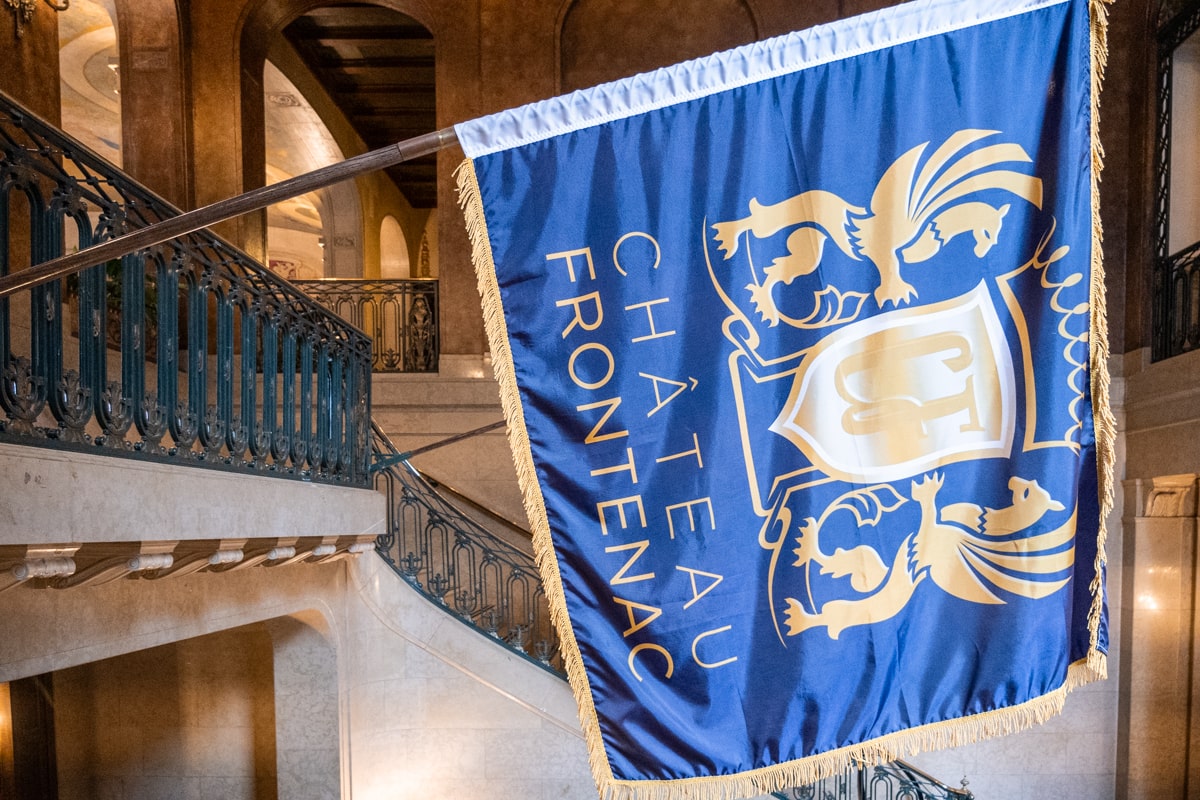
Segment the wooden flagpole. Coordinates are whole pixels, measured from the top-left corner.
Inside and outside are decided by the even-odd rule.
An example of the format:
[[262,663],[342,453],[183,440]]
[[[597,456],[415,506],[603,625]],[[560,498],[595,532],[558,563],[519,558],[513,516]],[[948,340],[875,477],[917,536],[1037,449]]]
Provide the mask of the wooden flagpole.
[[365,153],[307,173],[190,211],[68,255],[62,256],[0,278],[0,299],[13,294],[127,254],[336,183],[441,150],[458,142],[453,128],[445,128]]

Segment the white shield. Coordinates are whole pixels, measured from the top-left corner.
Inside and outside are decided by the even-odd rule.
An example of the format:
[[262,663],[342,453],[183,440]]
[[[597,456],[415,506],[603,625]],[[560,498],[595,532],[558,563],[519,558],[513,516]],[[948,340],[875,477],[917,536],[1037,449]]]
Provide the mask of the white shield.
[[836,479],[856,483],[888,482],[961,461],[1010,455],[1014,433],[1015,386],[1013,364],[997,314],[983,283],[967,294],[935,304],[895,310],[847,326],[826,337],[809,352],[797,372],[785,408],[769,428],[798,446],[819,470]]

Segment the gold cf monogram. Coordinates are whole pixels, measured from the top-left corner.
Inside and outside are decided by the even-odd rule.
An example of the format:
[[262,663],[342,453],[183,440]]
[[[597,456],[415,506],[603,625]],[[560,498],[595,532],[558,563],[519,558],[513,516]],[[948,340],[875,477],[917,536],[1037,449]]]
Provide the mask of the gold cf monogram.
[[[893,343],[871,351],[850,354],[835,369],[835,388],[839,396],[851,406],[841,416],[842,427],[849,435],[867,435],[888,432],[893,436],[923,440],[929,435],[927,422],[967,412],[968,420],[958,428],[963,433],[982,431],[971,368],[974,359],[970,339],[957,333],[943,332]],[[942,354],[936,361],[951,374],[967,373],[960,392],[933,398],[921,397],[933,387],[946,385],[945,377],[932,375],[928,365],[920,362]],[[856,392],[850,386],[851,380],[860,374],[862,391]],[[868,390],[872,396],[862,396]]]

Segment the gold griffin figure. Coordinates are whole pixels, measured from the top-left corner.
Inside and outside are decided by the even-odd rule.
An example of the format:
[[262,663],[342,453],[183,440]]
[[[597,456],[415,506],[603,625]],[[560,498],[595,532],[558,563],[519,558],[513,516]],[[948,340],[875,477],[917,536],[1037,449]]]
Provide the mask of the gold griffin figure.
[[985,604],[1004,604],[993,588],[1031,599],[1044,598],[1064,587],[1070,578],[1046,580],[1042,577],[1062,572],[1074,564],[1074,547],[1062,549],[1075,535],[1075,514],[1052,531],[1022,538],[1012,537],[1039,522],[1049,512],[1065,508],[1035,481],[1012,476],[1008,484],[1013,503],[1000,509],[982,509],[974,503],[953,503],[939,507],[936,502],[944,477],[935,473],[911,484],[911,497],[920,505],[921,515],[918,530],[904,539],[888,569],[873,548],[862,546],[823,556],[816,540],[819,526],[811,526],[802,536],[799,565],[811,560],[822,564],[822,573],[838,577],[850,575],[855,592],[872,592],[867,597],[826,601],[815,614],[808,613],[797,599],[786,598],[785,620],[789,636],[814,628],[827,627],[829,637],[836,640],[846,628],[876,623],[893,617],[907,605],[917,585],[927,578],[948,593],[963,600]]
[[969,129],[955,133],[921,164],[928,141],[907,151],[884,172],[866,208],[850,204],[836,194],[821,190],[809,190],[769,206],[750,200],[748,217],[712,225],[715,238],[727,261],[736,253],[743,233],[766,239],[787,228],[795,228],[787,238],[788,252],[764,269],[765,281],[746,285],[756,310],[773,326],[782,318],[771,293],[776,285],[813,272],[820,263],[827,239],[851,259],[869,261],[878,272],[879,282],[874,294],[878,306],[906,304],[917,296],[916,290],[901,277],[901,266],[932,259],[953,237],[970,232],[975,236],[974,255],[982,259],[996,242],[1009,204],[997,208],[983,202],[963,199],[983,190],[1003,190],[1042,208],[1042,182],[1034,176],[998,167],[1007,163],[1031,163],[1031,159],[1021,146],[1009,143],[988,145],[963,153],[967,147],[999,131]]

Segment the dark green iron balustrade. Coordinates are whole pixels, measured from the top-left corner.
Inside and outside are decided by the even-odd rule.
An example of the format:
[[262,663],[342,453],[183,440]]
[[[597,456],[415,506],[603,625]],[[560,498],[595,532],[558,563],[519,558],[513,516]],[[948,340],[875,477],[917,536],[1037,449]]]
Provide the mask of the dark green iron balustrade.
[[401,455],[376,424],[374,431],[377,464],[376,487],[388,497],[387,532],[377,539],[377,553],[410,585],[450,612],[542,666],[562,675],[557,638],[550,622],[548,605],[535,561],[529,552],[529,533],[504,525],[509,542],[449,501]]
[[437,372],[439,347],[438,334],[438,282],[434,279],[396,279],[392,280],[325,279],[321,280],[298,280],[293,283],[314,300],[365,332],[371,338],[374,358],[372,366],[373,372],[403,372],[410,373]]
[[[1200,241],[1171,253],[1171,200],[1173,144],[1183,149],[1183,164],[1196,155],[1196,144],[1185,135],[1180,142],[1173,143],[1174,119],[1194,120],[1199,109],[1184,104],[1176,109],[1174,70],[1175,53],[1180,47],[1200,34],[1200,0],[1163,4],[1164,19],[1158,33],[1157,118],[1155,141],[1155,178],[1153,236],[1154,244],[1151,348],[1152,360],[1157,361],[1200,349]],[[1194,174],[1186,180],[1196,180]]]
[[[371,341],[362,333],[217,236],[202,230],[0,299],[0,441],[81,450],[103,447],[106,453],[361,486],[368,486]],[[179,211],[74,140],[0,95],[0,277],[55,258],[71,245],[81,249],[177,215]]]
[[1155,361],[1200,349],[1200,241],[1173,255],[1156,260],[1154,274],[1154,295],[1152,356]]
[[[376,424],[374,428],[376,487],[388,496],[387,532],[377,539],[377,552],[408,584],[450,613],[564,679],[555,631],[549,620],[548,604],[530,548],[529,533],[499,521],[503,534],[494,533],[495,517],[488,526],[461,509],[405,459]],[[794,788],[773,795],[782,800],[972,800],[969,790],[951,788],[902,760],[872,767],[853,767],[814,784]],[[515,537],[526,546],[517,547],[503,539]]]
[[870,767],[851,767],[838,774],[814,783],[773,794],[781,800],[973,800],[973,794],[965,788],[968,782],[964,779],[962,788],[952,788],[904,761],[896,761]]

